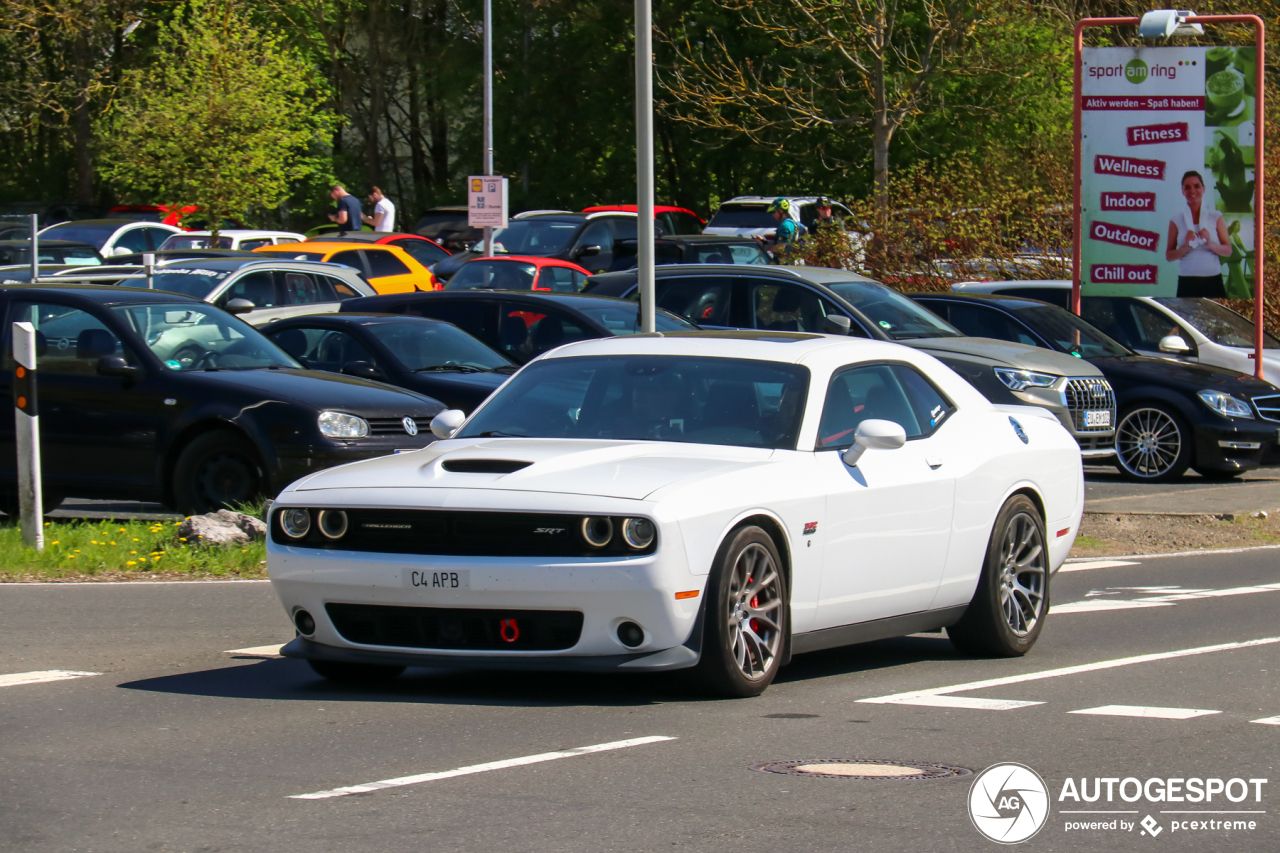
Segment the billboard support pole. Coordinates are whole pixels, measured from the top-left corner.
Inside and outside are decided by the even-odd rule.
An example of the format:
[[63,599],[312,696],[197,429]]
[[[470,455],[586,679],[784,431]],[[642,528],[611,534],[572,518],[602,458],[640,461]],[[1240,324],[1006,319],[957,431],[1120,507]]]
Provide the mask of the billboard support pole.
[[[1263,348],[1264,338],[1264,238],[1265,232],[1264,181],[1265,160],[1264,143],[1265,109],[1265,23],[1257,15],[1205,15],[1187,17],[1181,21],[1187,24],[1248,24],[1254,27],[1256,34],[1255,80],[1255,191],[1254,214],[1255,240],[1253,272],[1255,283],[1254,305],[1255,351],[1251,357],[1255,360],[1255,377],[1264,378]],[[1074,134],[1073,145],[1074,161],[1073,250],[1071,311],[1080,315],[1082,278],[1081,259],[1083,235],[1081,231],[1082,149],[1082,58],[1084,29],[1094,27],[1138,26],[1142,19],[1134,17],[1086,18],[1078,21],[1075,30],[1074,61]]]

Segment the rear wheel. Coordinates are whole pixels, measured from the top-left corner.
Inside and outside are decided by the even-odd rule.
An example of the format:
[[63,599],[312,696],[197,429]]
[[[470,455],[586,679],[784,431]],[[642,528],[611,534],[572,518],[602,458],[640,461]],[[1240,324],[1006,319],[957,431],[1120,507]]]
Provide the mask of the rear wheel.
[[258,454],[250,442],[237,434],[221,430],[203,434],[191,441],[178,457],[174,472],[173,491],[178,510],[185,515],[198,515],[259,500],[265,487],[266,480]]
[[1181,477],[1191,463],[1193,451],[1191,432],[1182,417],[1162,403],[1146,403],[1130,407],[1121,413],[1116,432],[1116,464],[1127,479],[1139,482],[1168,482]]
[[326,679],[336,683],[349,684],[376,684],[389,682],[400,676],[406,668],[402,666],[360,664],[323,660],[309,659],[308,662],[314,672]]

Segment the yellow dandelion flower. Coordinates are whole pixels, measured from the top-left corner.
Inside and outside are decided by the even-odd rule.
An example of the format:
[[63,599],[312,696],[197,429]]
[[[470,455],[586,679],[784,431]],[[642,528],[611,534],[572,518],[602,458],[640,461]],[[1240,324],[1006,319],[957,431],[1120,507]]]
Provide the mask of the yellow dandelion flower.
[[131,551],[130,553],[131,555],[135,555],[138,553],[135,551]]
[[118,532],[123,533],[127,532],[125,528],[120,528],[119,527]]
[[60,541],[56,541],[56,540],[51,543],[50,544],[54,546],[58,545]]
[[125,566],[134,566],[136,565],[136,561],[127,561]]
[[116,546],[117,544],[117,543],[113,541],[109,543],[112,546]]
[[180,541],[184,542],[188,541],[186,537],[180,537]]

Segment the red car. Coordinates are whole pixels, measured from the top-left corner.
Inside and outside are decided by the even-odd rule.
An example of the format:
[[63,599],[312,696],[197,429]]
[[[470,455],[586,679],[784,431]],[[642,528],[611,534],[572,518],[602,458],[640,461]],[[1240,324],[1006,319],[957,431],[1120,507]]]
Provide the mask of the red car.
[[[116,205],[109,210],[106,218],[160,222],[164,224],[182,228],[187,231],[207,229],[208,223],[198,218],[191,221],[184,221],[190,216],[199,212],[199,206],[190,205],[179,208],[161,205]],[[237,220],[224,216],[220,229],[245,229],[245,225]]]
[[532,256],[504,255],[500,257],[479,257],[464,263],[449,280],[444,289],[449,291],[482,289],[491,290],[546,291],[568,293],[578,293],[591,272],[576,264],[563,260]]
[[398,246],[425,267],[429,268],[444,258],[449,257],[451,253],[434,240],[420,235],[402,232],[352,231],[342,235],[335,233],[327,233],[308,238],[307,242],[323,242],[368,243]]
[[[691,234],[701,234],[706,222],[693,211],[682,207],[654,205],[655,218],[666,235]],[[635,204],[603,205],[584,208],[582,212],[586,213],[610,211],[636,212],[639,207]]]

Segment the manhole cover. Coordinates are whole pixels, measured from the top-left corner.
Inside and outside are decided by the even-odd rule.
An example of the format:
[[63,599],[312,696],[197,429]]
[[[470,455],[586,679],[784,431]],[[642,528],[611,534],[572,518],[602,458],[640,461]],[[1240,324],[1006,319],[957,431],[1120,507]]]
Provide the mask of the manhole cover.
[[855,758],[851,759],[816,759],[766,762],[752,765],[751,770],[782,775],[832,779],[905,780],[954,778],[972,775],[972,771],[965,768],[927,763]]

